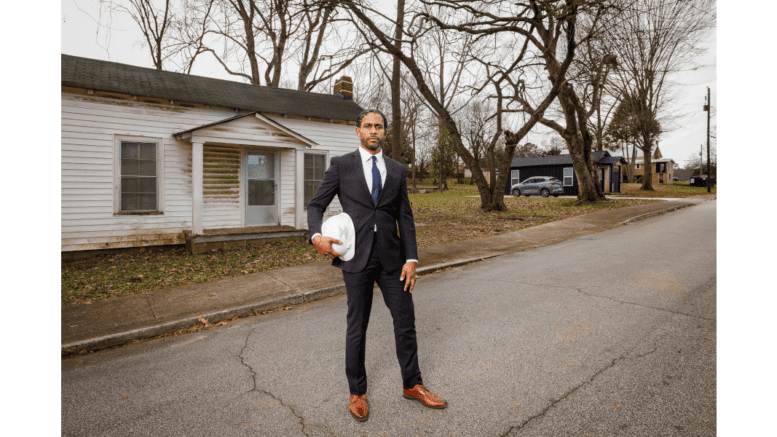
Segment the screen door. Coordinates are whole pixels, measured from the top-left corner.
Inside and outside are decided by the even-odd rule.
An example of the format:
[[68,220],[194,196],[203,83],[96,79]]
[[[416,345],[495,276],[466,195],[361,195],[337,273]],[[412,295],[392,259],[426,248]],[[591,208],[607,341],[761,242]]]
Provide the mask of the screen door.
[[246,211],[246,226],[257,226],[278,225],[278,220],[276,168],[276,154],[271,152],[249,152],[246,156],[246,174],[247,188]]

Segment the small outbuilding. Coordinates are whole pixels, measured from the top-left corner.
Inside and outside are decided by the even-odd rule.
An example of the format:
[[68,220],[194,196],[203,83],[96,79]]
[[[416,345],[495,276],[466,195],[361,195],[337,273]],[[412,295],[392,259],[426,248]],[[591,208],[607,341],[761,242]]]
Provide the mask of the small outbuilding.
[[[356,150],[360,144],[355,132],[355,120],[362,109],[352,100],[350,77],[338,79],[332,94],[309,93],[177,73],[71,56],[61,55],[61,252],[72,252],[185,243],[194,252],[223,247],[243,245],[269,238],[300,237],[306,236],[306,207],[322,180],[331,158]],[[338,214],[342,208],[336,198],[326,215]]]
[[[509,194],[511,186],[532,177],[544,176],[557,178],[562,181],[564,189],[564,195],[578,196],[578,180],[573,168],[571,156],[567,154],[562,155],[541,155],[533,157],[514,157],[511,163],[510,175],[505,188],[505,194]],[[626,161],[621,156],[612,156],[606,151],[593,152],[593,158],[597,163],[599,171],[599,181],[605,193],[621,193],[621,182],[622,166],[626,165]]]

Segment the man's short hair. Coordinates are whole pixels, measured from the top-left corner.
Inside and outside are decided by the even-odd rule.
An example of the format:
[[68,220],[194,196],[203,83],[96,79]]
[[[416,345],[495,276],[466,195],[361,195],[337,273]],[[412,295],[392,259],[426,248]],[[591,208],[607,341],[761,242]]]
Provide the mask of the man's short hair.
[[357,120],[357,127],[361,128],[361,123],[363,118],[367,115],[371,113],[375,113],[381,116],[383,121],[384,129],[387,129],[387,121],[386,117],[380,110],[376,109],[369,109],[362,111],[358,116],[356,122]]

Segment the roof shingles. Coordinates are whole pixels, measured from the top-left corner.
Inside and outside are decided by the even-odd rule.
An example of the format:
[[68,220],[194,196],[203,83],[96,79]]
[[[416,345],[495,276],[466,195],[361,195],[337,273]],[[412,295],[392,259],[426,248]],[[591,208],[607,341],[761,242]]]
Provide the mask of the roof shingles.
[[224,80],[158,70],[61,54],[61,86],[90,89],[177,101],[277,114],[338,120],[355,121],[362,108],[352,100],[345,100],[339,96],[254,85]]

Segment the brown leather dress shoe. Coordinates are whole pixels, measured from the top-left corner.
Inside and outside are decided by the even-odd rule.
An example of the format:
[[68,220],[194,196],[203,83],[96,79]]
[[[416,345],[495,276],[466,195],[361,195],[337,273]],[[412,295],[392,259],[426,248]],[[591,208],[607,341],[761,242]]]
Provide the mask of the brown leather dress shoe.
[[412,399],[420,401],[424,405],[430,408],[442,409],[447,407],[447,401],[444,399],[430,392],[422,384],[418,384],[410,389],[403,390],[403,396],[408,399]]
[[366,400],[366,394],[359,396],[351,394],[350,399],[349,410],[352,416],[358,421],[366,421],[369,416],[369,409],[368,404]]

